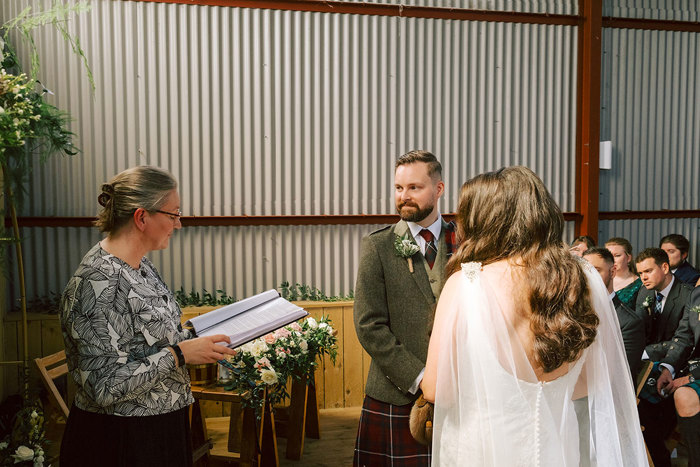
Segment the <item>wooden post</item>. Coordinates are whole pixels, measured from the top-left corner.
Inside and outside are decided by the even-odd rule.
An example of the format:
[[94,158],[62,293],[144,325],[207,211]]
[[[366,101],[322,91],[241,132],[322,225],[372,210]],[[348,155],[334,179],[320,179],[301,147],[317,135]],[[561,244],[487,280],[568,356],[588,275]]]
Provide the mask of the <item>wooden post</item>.
[[582,215],[576,223],[578,235],[589,235],[597,240],[599,209],[599,159],[600,123],[601,54],[602,16],[602,3],[598,0],[579,0],[579,14],[584,17],[583,25],[579,26],[578,43],[577,126],[577,142],[576,211]]

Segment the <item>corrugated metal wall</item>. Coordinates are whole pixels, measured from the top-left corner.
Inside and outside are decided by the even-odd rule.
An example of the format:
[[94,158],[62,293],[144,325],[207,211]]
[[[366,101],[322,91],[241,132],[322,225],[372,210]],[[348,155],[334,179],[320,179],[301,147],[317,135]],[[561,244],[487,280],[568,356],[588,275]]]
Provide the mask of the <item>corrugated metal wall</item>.
[[700,6],[696,0],[603,0],[603,16],[668,20],[685,21],[695,22],[700,21]]
[[[601,140],[612,140],[613,159],[612,170],[600,170],[600,211],[651,210],[700,210],[700,114],[698,110],[700,102],[700,33],[604,28],[602,37]],[[599,227],[601,241],[612,236],[623,236],[629,239],[638,251],[649,246],[658,246],[659,239],[670,232],[684,234],[691,242],[690,261],[697,266],[700,259],[700,219],[656,220],[601,221]],[[609,2],[603,14],[627,17],[697,21],[700,8],[695,1],[660,1]]]
[[[70,29],[78,33],[94,72],[97,89],[92,97],[78,61],[53,31],[36,35],[42,61],[41,81],[55,92],[54,103],[72,113],[84,153],[74,158],[59,158],[36,170],[25,215],[52,216],[88,216],[96,213],[97,186],[120,170],[138,164],[155,164],[169,169],[177,176],[186,215],[384,214],[393,212],[393,160],[409,149],[428,148],[444,162],[448,194],[440,206],[444,213],[454,211],[457,189],[469,176],[506,165],[522,164],[532,167],[543,179],[565,211],[574,211],[575,164],[576,27],[415,19],[101,0],[92,2],[93,10],[70,23]],[[242,296],[276,285],[282,279],[310,283],[331,294],[348,292],[353,286],[359,238],[373,226],[215,228],[181,232],[168,252],[154,256],[166,279],[174,288],[226,288]],[[27,248],[30,287],[39,295],[62,285],[95,233],[72,234],[70,229],[27,229],[26,235],[40,239]],[[12,0],[0,4],[2,19],[13,16],[26,1]],[[276,238],[285,238],[283,250],[272,246]],[[295,260],[299,250],[316,257]],[[48,266],[57,254],[61,264]]]

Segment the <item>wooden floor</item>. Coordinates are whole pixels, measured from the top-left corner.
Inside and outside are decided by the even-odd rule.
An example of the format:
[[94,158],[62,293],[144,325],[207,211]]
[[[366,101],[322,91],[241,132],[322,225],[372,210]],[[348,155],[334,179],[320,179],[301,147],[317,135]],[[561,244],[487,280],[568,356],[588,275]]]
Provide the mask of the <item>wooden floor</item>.
[[[321,439],[305,439],[302,459],[298,461],[285,460],[286,439],[278,438],[278,452],[280,460],[280,466],[307,466],[311,467],[330,466],[351,466],[352,462],[354,446],[360,416],[361,407],[332,409],[321,409],[319,412]],[[207,428],[210,436],[214,442],[213,455],[226,451],[229,419],[228,417],[207,418]],[[214,461],[209,464],[213,467],[225,466],[230,464],[222,461]]]

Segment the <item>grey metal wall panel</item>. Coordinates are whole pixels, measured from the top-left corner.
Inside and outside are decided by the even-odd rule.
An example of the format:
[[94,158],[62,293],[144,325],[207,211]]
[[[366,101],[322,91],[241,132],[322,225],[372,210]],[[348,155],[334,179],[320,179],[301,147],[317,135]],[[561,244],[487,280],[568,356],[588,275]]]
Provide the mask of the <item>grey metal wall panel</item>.
[[700,218],[679,219],[662,219],[644,220],[640,219],[628,220],[600,221],[599,226],[599,238],[601,242],[613,237],[620,237],[627,238],[632,243],[635,255],[645,247],[658,247],[660,239],[667,234],[677,233],[683,235],[690,241],[689,262],[697,267],[700,263]]
[[603,5],[603,15],[616,17],[654,19],[666,20],[687,21],[695,22],[700,21],[700,6],[696,0],[604,0]]
[[673,210],[700,209],[700,186],[697,182],[700,171],[700,114],[698,110],[700,95],[700,34],[682,32],[603,29],[601,140],[612,140],[613,152],[612,170],[602,170],[600,180],[600,210],[605,211],[642,210]]
[[[447,193],[440,205],[442,212],[454,212],[459,185],[474,174],[508,165],[528,165],[541,176],[565,212],[575,210],[576,31],[576,27],[454,21],[197,6],[161,3],[95,0],[91,11],[70,22],[69,29],[79,34],[95,76],[97,89],[92,96],[79,61],[57,35],[47,29],[36,34],[42,62],[41,80],[55,92],[50,100],[73,115],[83,154],[72,158],[57,158],[35,171],[30,183],[31,198],[23,214],[41,216],[94,216],[98,186],[119,171],[136,164],[154,164],[171,170],[179,180],[183,211],[189,215],[385,214],[393,212],[393,163],[397,155],[418,147],[433,150],[444,163]],[[320,257],[286,266],[280,273],[260,258],[266,237],[244,236],[213,228],[206,234],[184,234],[161,260],[174,284],[214,287],[221,276],[242,295],[293,275],[334,293],[350,290],[354,281],[354,266]],[[366,226],[346,227],[300,227],[298,236],[284,237],[290,251],[301,251],[303,242],[330,242],[348,252]],[[244,256],[245,275],[216,264],[220,247]],[[34,241],[31,267],[42,269],[41,260],[57,254],[51,235],[43,234],[48,244]],[[0,20],[11,17],[27,4],[26,0],[0,2]],[[36,280],[46,285],[51,281],[37,272]],[[30,5],[49,4],[49,0],[31,0]]]
[[[84,152],[80,157],[57,159],[36,171],[32,181],[33,200],[25,215],[94,215],[98,184],[128,166],[147,163],[168,167],[179,179],[185,213],[199,215],[357,214],[394,212],[391,192],[394,157],[413,148],[431,148],[444,162],[452,190],[473,174],[505,165],[524,164],[537,170],[567,212],[574,209],[576,27],[450,21],[196,6],[124,1],[95,1],[93,10],[70,25],[80,35],[96,77],[97,93],[90,97],[83,71],[57,37],[38,37],[43,63],[42,81],[55,91],[54,102],[72,113]],[[2,4],[5,18],[21,2],[8,1]],[[443,210],[454,210],[454,196],[442,204]]]

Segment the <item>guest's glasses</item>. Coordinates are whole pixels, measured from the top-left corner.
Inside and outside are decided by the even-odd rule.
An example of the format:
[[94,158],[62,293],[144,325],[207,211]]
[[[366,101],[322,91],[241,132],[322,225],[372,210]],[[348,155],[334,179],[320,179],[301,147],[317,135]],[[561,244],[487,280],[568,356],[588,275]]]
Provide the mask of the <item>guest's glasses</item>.
[[171,212],[160,210],[155,210],[155,212],[164,214],[170,216],[171,220],[173,221],[180,220],[180,219],[182,215],[182,211],[178,209],[177,212]]

